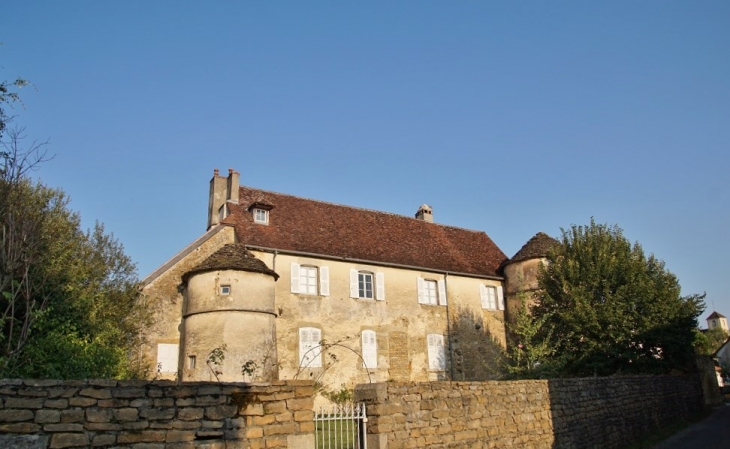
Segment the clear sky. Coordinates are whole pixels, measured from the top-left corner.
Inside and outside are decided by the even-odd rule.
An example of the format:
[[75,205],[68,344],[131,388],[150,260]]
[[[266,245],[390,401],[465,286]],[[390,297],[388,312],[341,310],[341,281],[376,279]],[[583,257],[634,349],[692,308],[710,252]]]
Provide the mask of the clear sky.
[[209,182],[214,168],[239,170],[243,185],[411,216],[423,202],[431,205],[438,223],[486,231],[509,258],[539,230],[558,237],[562,228],[591,221],[620,225],[626,236],[663,260],[679,278],[685,294],[707,292],[708,307],[699,324],[714,308],[730,317],[730,295],[727,288],[730,222],[728,181],[730,129],[730,5],[729,1],[491,2],[337,2],[43,1],[5,0],[0,15],[0,80],[23,76],[36,86],[21,91],[25,107],[13,111],[31,139],[50,139],[50,151],[57,156],[34,174],[47,184],[65,189],[87,227],[99,219],[123,244],[144,277],[205,231]]

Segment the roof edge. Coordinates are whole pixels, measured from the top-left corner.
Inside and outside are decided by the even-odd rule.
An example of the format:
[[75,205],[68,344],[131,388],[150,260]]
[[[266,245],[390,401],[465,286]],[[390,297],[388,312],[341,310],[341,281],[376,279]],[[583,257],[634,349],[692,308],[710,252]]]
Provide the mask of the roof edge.
[[182,250],[151,273],[140,282],[143,287],[150,284],[170,268],[181,260],[199,246],[207,241],[225,228],[233,226],[229,224],[221,223],[212,228],[192,242]]

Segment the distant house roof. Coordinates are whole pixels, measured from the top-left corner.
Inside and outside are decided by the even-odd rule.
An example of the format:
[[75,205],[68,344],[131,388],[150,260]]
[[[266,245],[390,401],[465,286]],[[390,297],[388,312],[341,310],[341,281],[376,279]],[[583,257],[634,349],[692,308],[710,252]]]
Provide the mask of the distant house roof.
[[[432,270],[492,277],[500,277],[498,270],[506,256],[484,232],[436,224],[410,217],[340,205],[246,187],[239,187],[239,205],[229,203],[230,214],[222,223],[234,226],[238,241],[252,247],[259,247],[317,255],[387,264],[417,267]],[[252,214],[246,210],[253,203],[262,203],[272,206],[268,225],[254,223]]]
[[518,262],[530,259],[546,257],[551,248],[559,243],[557,240],[542,232],[539,232],[534,236],[510,259],[508,263]]
[[226,244],[198,265],[185,273],[182,277],[183,282],[187,282],[188,279],[195,274],[205,272],[221,270],[234,270],[267,274],[272,276],[278,280],[278,274],[268,268],[264,262],[257,258],[245,248],[244,244]]
[[713,311],[713,313],[709,316],[707,317],[708,321],[709,319],[713,319],[726,318],[725,316],[715,311]]

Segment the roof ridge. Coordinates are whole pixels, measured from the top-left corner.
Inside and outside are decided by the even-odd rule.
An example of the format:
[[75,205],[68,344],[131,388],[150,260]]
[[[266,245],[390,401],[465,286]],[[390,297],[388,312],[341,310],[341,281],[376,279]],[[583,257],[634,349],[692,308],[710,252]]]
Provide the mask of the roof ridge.
[[482,234],[486,234],[486,231],[466,228],[434,222],[428,222],[424,220],[419,220],[410,216],[391,212],[383,211],[361,207],[348,205],[316,199],[290,194],[241,185],[238,189],[249,189],[277,195],[286,196],[293,198],[335,206],[341,207],[373,213],[393,216],[401,218],[410,219],[417,222],[427,223],[445,228],[449,228],[472,232]]

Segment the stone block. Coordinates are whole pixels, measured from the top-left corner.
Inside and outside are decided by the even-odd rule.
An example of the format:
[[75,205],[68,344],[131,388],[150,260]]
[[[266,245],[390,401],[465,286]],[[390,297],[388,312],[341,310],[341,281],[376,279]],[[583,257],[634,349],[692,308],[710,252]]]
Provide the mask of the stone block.
[[84,429],[92,431],[119,431],[124,427],[120,424],[116,423],[84,423]]
[[69,410],[61,410],[61,423],[84,422],[84,414],[85,416],[84,410],[80,409],[73,409]]
[[13,397],[9,397],[5,399],[5,409],[38,409],[42,408],[43,404],[43,398]]
[[47,435],[0,435],[0,447],[4,448],[21,449],[46,449],[48,446],[48,441],[50,437]]
[[33,411],[25,409],[24,410],[10,409],[0,410],[0,422],[6,423],[10,422],[29,421],[34,420],[34,415]]
[[134,408],[120,408],[122,409],[117,409],[113,411],[113,416],[116,421],[135,421],[138,419],[139,413],[138,409]]
[[272,424],[264,427],[264,433],[266,436],[273,435],[290,434],[296,432],[296,425],[293,423],[283,423],[279,424]]
[[86,409],[86,421],[92,423],[103,423],[110,422],[112,414],[110,409]]
[[93,398],[98,399],[107,399],[111,398],[111,391],[107,389],[91,388],[86,388],[79,391],[79,395]]
[[46,399],[43,404],[43,408],[58,409],[64,409],[68,407],[68,400],[66,399]]
[[139,415],[140,417],[151,420],[161,420],[172,419],[175,415],[175,408],[153,408],[151,409],[144,409],[140,410]]
[[129,406],[138,408],[143,407],[152,407],[154,403],[154,400],[149,398],[143,398],[139,399],[134,399],[129,402]]
[[200,420],[204,415],[204,408],[194,408],[188,407],[186,408],[182,408],[178,409],[177,415],[177,419],[185,421],[192,420]]
[[84,428],[82,424],[76,423],[57,423],[53,424],[45,424],[42,429],[46,432],[83,432]]
[[195,438],[195,431],[175,430],[171,430],[167,432],[167,433],[165,442],[169,443],[174,442],[178,442],[193,441]]
[[41,426],[35,423],[27,422],[16,422],[14,423],[6,423],[0,424],[0,433],[34,433],[40,430]]
[[56,386],[60,384],[60,381],[56,380],[40,379],[30,379],[22,381],[24,385],[30,387],[37,387],[44,388]]
[[91,446],[97,447],[98,446],[108,446],[113,445],[116,441],[116,435],[110,434],[98,434],[93,437],[91,442]]
[[144,420],[142,421],[138,421],[124,422],[121,424],[123,429],[128,430],[140,430],[149,428],[149,421]]
[[208,419],[222,419],[234,417],[238,412],[238,406],[222,405],[212,407],[205,407],[205,417]]
[[89,438],[87,434],[83,433],[56,433],[51,436],[50,447],[52,449],[58,449],[72,447],[87,447],[89,444]]
[[117,443],[121,444],[125,444],[145,442],[164,442],[166,437],[166,431],[162,430],[143,430],[139,431],[123,431],[118,434],[117,439]]
[[85,397],[70,397],[69,400],[69,405],[73,407],[87,407],[95,405],[98,401],[96,399]]
[[146,392],[144,388],[122,388],[120,389],[116,389],[112,391],[112,396],[116,398],[123,398],[127,399],[142,398],[146,396]]
[[48,423],[56,423],[60,422],[60,410],[42,410],[37,411],[35,415],[35,422],[43,424]]

